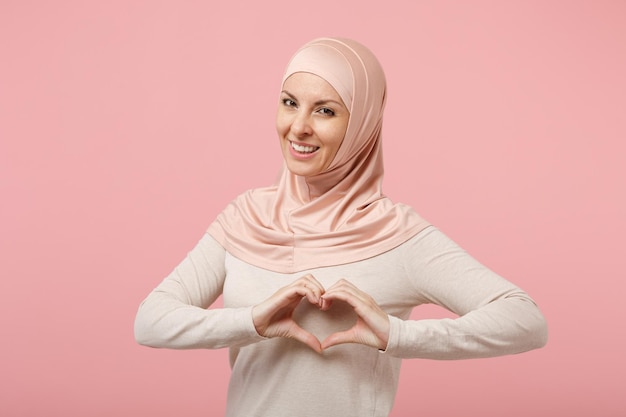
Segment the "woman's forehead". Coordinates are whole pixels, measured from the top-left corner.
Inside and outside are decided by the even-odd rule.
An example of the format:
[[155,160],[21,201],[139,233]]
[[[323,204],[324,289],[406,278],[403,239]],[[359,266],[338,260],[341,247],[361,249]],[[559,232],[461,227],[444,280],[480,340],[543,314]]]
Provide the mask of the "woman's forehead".
[[296,93],[298,99],[303,98],[309,99],[318,102],[337,102],[342,106],[348,109],[340,95],[332,85],[322,77],[312,73],[306,72],[295,72],[285,79],[283,86],[283,91],[292,95]]
[[305,47],[296,53],[288,65],[283,78],[283,83],[291,75],[297,72],[304,72],[313,74],[319,76],[331,85],[339,95],[348,109],[351,109],[353,98],[353,72],[348,61],[340,51],[333,47],[328,45],[313,44]]

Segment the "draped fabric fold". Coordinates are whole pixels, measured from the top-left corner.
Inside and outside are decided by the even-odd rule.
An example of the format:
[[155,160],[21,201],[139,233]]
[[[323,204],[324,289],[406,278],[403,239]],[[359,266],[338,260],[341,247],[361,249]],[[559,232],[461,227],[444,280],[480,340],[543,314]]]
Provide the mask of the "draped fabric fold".
[[232,255],[255,266],[281,273],[291,273],[318,267],[338,265],[358,261],[381,254],[403,243],[430,224],[407,206],[393,202],[383,194],[382,120],[386,97],[386,83],[383,70],[375,56],[364,46],[352,40],[339,38],[319,38],[304,45],[291,59],[284,74],[283,81],[296,72],[312,73],[326,80],[337,92],[350,112],[350,119],[345,136],[335,157],[325,172],[309,177],[294,175],[285,166],[276,185],[247,191],[231,202],[209,227],[208,232]]

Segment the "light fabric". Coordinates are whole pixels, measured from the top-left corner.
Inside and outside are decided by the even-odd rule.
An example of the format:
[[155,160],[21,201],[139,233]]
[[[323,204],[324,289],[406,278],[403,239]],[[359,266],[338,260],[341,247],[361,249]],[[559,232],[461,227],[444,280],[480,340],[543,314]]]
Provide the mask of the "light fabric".
[[322,266],[340,265],[365,259],[385,252],[401,244],[426,227],[428,223],[406,205],[394,203],[383,194],[382,122],[386,96],[386,83],[383,71],[377,59],[367,48],[352,40],[331,38],[321,38],[308,43],[297,52],[287,66],[282,82],[295,72],[308,72],[324,78],[339,94],[351,114],[346,134],[334,159],[325,172],[311,177],[296,176],[284,167],[278,183],[273,186],[247,191],[231,202],[210,226],[208,231],[229,253],[250,264],[276,272],[289,273]]
[[[313,269],[294,274],[275,273],[244,262],[228,253],[208,233],[170,275],[150,293],[140,307],[135,322],[135,337],[142,344],[155,347],[188,349],[230,347],[231,376],[227,404],[227,417],[307,417],[330,416],[355,417],[387,417],[393,405],[402,358],[454,359],[487,357],[516,353],[540,347],[546,343],[547,331],[543,316],[527,294],[478,262],[432,225],[396,248],[380,255],[351,264]],[[370,294],[389,315],[391,326],[386,352],[358,344],[336,345],[319,354],[297,341],[280,338],[266,339],[257,334],[252,319],[251,308],[300,276],[309,271],[326,289],[343,277]],[[348,328],[357,317],[347,304],[337,301],[329,311],[323,312],[303,299],[293,315],[302,326],[321,340],[332,332]],[[459,314],[458,318],[410,320],[412,307],[433,303]],[[223,293],[224,308],[206,309]],[[415,403],[415,415],[419,415],[419,397]],[[216,415],[209,408],[206,415]],[[223,377],[209,374],[209,378]]]

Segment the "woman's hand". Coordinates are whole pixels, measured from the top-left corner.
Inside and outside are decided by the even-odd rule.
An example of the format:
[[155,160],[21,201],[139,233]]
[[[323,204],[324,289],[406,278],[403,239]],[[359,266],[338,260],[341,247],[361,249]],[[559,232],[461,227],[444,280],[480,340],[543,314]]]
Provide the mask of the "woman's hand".
[[384,350],[387,346],[390,326],[388,315],[380,307],[369,294],[362,291],[345,279],[341,279],[325,292],[322,297],[321,305],[323,310],[329,309],[333,300],[341,300],[351,305],[357,315],[357,320],[353,327],[347,330],[329,335],[321,344],[321,349],[326,349],[332,346],[345,343],[358,343]]
[[322,308],[322,296],[325,292],[323,287],[312,275],[308,274],[280,289],[265,301],[253,307],[252,312],[254,326],[260,335],[268,338],[277,337],[284,337],[297,340],[307,345],[319,353],[323,351],[320,342],[314,335],[300,327],[293,319],[293,312],[305,296],[310,303]]

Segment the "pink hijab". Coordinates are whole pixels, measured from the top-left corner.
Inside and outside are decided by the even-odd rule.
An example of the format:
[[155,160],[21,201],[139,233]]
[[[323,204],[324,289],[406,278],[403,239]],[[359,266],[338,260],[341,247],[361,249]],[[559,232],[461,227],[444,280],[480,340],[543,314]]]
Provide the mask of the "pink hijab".
[[334,87],[350,112],[350,119],[344,139],[334,159],[325,172],[311,177],[303,177],[292,174],[284,165],[279,181],[274,186],[247,191],[232,201],[210,226],[208,232],[232,255],[255,266],[281,273],[293,273],[315,268],[349,263],[376,256],[400,245],[426,227],[428,223],[407,206],[393,203],[382,192],[383,170],[381,131],[386,94],[386,82],[382,68],[373,53],[355,41],[338,38],[320,38],[306,44],[298,50],[289,63],[283,78],[283,82],[293,73],[306,72],[318,75]]

